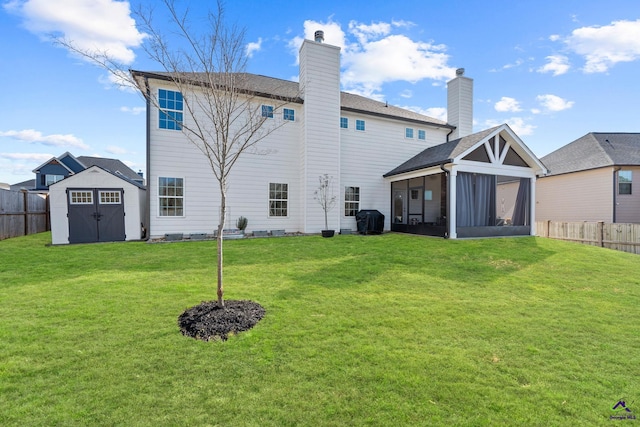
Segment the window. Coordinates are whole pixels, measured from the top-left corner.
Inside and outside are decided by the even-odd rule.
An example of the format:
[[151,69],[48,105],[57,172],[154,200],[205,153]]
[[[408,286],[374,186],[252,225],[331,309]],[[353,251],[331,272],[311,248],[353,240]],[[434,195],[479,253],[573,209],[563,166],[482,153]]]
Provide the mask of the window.
[[285,121],[295,121],[295,111],[292,109],[290,109],[284,108],[283,113],[283,117]]
[[632,195],[632,171],[624,170],[618,171],[618,194],[623,195]]
[[426,140],[426,131],[424,130],[418,130],[418,140]]
[[70,191],[70,203],[74,205],[89,204],[93,204],[93,191]]
[[273,106],[267,105],[262,105],[261,108],[261,113],[262,117],[268,118],[272,118],[274,117],[273,112]]
[[414,129],[410,128],[405,128],[405,138],[413,139],[414,137]]
[[288,184],[284,183],[269,183],[269,217],[286,217],[288,214]]
[[348,129],[348,118],[344,117],[341,117],[340,120],[340,128],[344,129]]
[[183,178],[164,177],[160,177],[158,190],[159,198],[159,216],[184,216],[184,182]]
[[365,121],[363,120],[356,120],[356,130],[359,131],[365,131]]
[[101,191],[100,190],[99,195],[100,204],[104,205],[107,204],[120,204],[121,202],[120,191]]
[[42,177],[42,181],[45,186],[48,186],[64,179],[64,175],[55,175],[47,174]]
[[181,93],[179,92],[169,90],[159,89],[158,101],[159,103],[159,127],[162,129],[181,130],[181,125],[183,121],[183,98]]
[[345,202],[344,215],[347,217],[356,216],[356,214],[359,210],[359,204],[360,200],[359,191],[359,187],[345,187]]

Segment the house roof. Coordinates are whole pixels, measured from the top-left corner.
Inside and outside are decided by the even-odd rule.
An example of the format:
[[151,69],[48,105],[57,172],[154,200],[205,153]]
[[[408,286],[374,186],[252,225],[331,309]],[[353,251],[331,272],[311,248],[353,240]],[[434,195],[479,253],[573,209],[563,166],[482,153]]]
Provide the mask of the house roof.
[[88,168],[91,166],[98,166],[103,169],[111,172],[116,175],[120,175],[131,181],[141,181],[142,179],[138,174],[118,159],[103,158],[99,157],[80,156],[76,158]]
[[541,160],[549,169],[549,175],[556,175],[611,166],[640,166],[640,133],[609,133],[591,132],[545,156]]
[[[341,110],[396,119],[400,119],[426,125],[454,129],[456,127],[448,124],[444,121],[385,103],[354,94],[340,91]],[[304,102],[300,95],[300,84],[296,82],[250,73],[238,73],[241,88],[257,96],[274,97],[300,103]],[[131,70],[132,75],[171,81],[172,73],[164,72],[148,72]],[[195,82],[202,81],[206,73],[187,73]]]
[[30,190],[35,188],[36,184],[35,179],[32,179],[11,185],[10,187],[12,191],[18,191],[22,189]]
[[487,137],[502,126],[497,126],[464,137],[441,144],[428,148],[384,175],[386,177],[414,171],[434,166],[450,163],[457,157]]

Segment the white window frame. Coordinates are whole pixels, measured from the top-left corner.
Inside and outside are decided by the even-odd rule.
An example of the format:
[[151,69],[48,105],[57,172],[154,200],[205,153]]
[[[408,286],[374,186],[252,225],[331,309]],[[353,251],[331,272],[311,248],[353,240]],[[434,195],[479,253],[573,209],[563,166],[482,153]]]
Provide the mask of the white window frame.
[[[340,117],[340,128],[343,129],[348,129],[349,127],[349,119],[346,117]],[[343,120],[344,122],[344,127],[343,124]]]
[[406,127],[405,130],[405,138],[408,139],[414,139],[414,129],[409,127]]
[[[180,218],[185,217],[185,181],[184,177],[180,177],[160,176],[158,179],[158,189],[157,200],[158,204],[157,215],[160,218]],[[168,199],[181,200],[181,205],[182,213],[179,215],[175,215],[163,214],[163,205],[161,201],[163,199]],[[165,195],[161,194],[161,189],[166,187],[167,188],[172,188],[166,185],[162,185],[160,181],[164,179],[170,179],[181,180],[181,186],[179,187],[176,185],[174,188],[181,188],[181,195]],[[177,211],[177,208],[175,204],[172,210]]]
[[52,174],[45,174],[45,186],[49,186],[64,179],[64,175]]
[[272,105],[262,104],[261,107],[261,116],[265,118],[268,118],[273,119],[274,117],[274,106]]
[[[360,192],[360,187],[354,186],[346,186],[344,194],[344,212],[343,210],[344,217],[355,217],[357,213],[360,209],[360,203],[361,199]],[[349,200],[347,197],[350,193],[356,196],[356,200]],[[350,188],[355,190],[352,192],[347,191]],[[353,215],[349,214],[353,211]]]
[[[365,132],[366,128],[366,124],[365,120],[361,119],[356,119],[355,122],[355,130],[361,132]],[[362,128],[360,130],[360,124]]]
[[122,203],[121,191],[117,190],[100,190],[99,193],[98,200],[99,204],[104,205],[118,205]]
[[[625,196],[629,196],[633,194],[633,170],[619,170],[618,173],[618,195]],[[621,185],[628,186],[629,188],[629,192],[620,192]],[[623,178],[623,174],[625,175],[629,174],[628,179],[626,176]],[[622,177],[624,181],[621,180]]]
[[418,132],[417,139],[422,141],[426,141],[426,130],[422,129],[418,129]]
[[69,190],[69,203],[72,205],[93,205],[93,190]]
[[[289,191],[289,187],[288,183],[276,182],[270,182],[268,185],[268,218],[287,218],[289,210],[289,201],[288,197]],[[272,207],[272,203],[279,204],[284,203],[284,207],[283,209],[282,205]],[[283,192],[285,196],[284,198],[280,197],[281,198],[276,197],[279,192],[281,196]],[[284,211],[284,215],[280,214],[271,214],[278,212],[282,213],[284,209]],[[273,187],[271,186],[281,186],[279,187]],[[275,194],[271,193],[274,192]]]
[[286,121],[290,121],[294,122],[295,120],[295,110],[290,108],[283,108],[283,120]]

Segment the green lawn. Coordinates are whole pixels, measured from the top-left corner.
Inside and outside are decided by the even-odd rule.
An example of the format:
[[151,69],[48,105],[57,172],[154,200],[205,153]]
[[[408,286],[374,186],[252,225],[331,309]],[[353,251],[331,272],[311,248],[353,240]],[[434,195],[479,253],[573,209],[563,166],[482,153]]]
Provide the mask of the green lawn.
[[621,398],[640,417],[640,256],[540,238],[521,238],[456,241],[395,234],[376,236],[296,237],[240,240],[226,242],[226,298],[256,300],[266,308],[266,317],[253,329],[222,342],[201,342],[180,335],[176,319],[184,309],[215,297],[215,241],[161,244],[121,243],[49,247],[49,233],[0,241],[0,425],[298,426],[391,425],[619,425],[612,407]]

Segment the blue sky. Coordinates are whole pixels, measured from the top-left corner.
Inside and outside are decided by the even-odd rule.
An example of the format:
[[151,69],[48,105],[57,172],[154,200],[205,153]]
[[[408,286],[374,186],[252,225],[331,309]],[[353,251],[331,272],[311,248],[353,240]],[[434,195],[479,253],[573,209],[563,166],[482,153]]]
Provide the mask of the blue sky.
[[[507,122],[530,148],[540,157],[590,132],[640,132],[640,4],[637,0],[439,1],[271,1],[228,0],[226,4],[227,21],[245,27],[250,72],[286,79],[298,78],[297,49],[303,38],[312,38],[315,29],[325,30],[325,42],[342,47],[342,89],[412,109],[437,118],[445,118],[447,80],[454,76],[456,68],[465,68],[465,75],[474,79],[474,131]],[[130,68],[149,71],[160,69],[146,58],[140,46],[145,37],[136,26],[131,11],[138,3],[107,0],[0,0],[0,86],[2,113],[0,117],[0,182],[14,183],[33,178],[33,169],[52,157],[67,151],[79,155],[119,158],[133,168],[145,170],[145,127],[144,102],[140,95],[114,87],[106,73],[52,43],[51,34],[69,37],[82,46],[98,46],[108,50]],[[203,17],[202,2],[193,2],[192,12]]]

